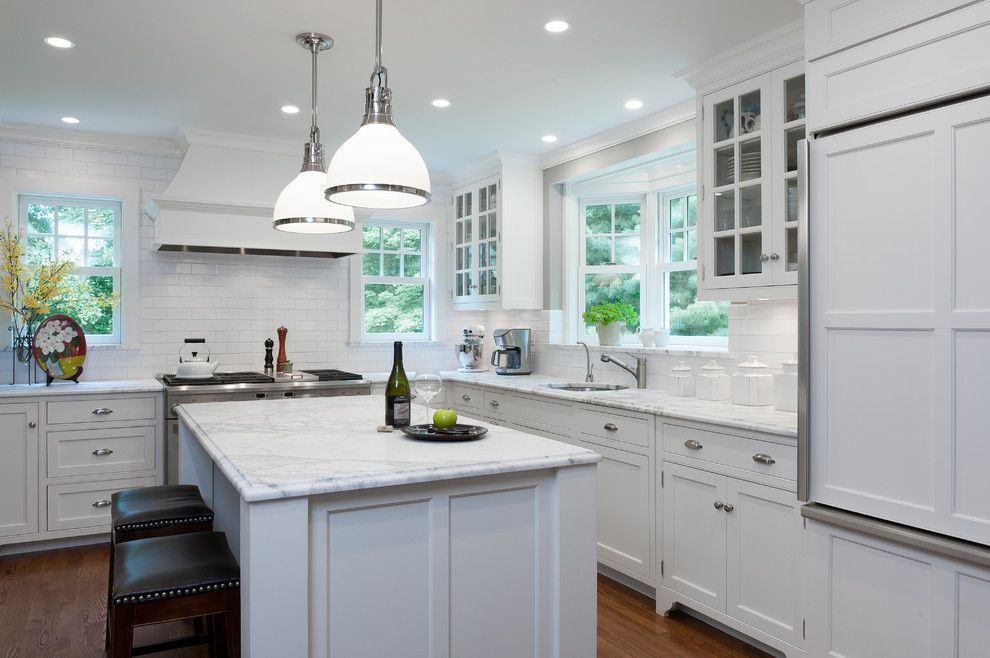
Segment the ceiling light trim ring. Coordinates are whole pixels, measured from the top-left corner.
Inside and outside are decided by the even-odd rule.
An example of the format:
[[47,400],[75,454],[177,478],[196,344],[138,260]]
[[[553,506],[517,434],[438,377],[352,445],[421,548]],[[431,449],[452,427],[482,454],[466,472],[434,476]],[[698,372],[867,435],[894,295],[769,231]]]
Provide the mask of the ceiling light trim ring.
[[[409,186],[394,184],[370,183],[361,184],[359,183],[353,183],[334,186],[326,189],[325,194],[328,201],[332,195],[350,192],[397,192],[409,194],[421,197],[430,202],[432,196],[431,192],[418,188]],[[337,203],[341,205],[351,205],[341,201],[333,200],[333,203]]]
[[344,219],[329,217],[292,217],[290,218],[282,218],[273,220],[273,226],[277,228],[284,225],[313,224],[332,224],[346,226],[353,230],[355,223]]

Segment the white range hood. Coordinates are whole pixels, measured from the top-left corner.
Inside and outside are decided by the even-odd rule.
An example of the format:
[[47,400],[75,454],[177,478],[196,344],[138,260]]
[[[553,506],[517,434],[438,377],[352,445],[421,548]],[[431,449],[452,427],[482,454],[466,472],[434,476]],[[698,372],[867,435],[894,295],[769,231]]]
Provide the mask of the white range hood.
[[184,136],[186,150],[184,158],[167,190],[147,203],[146,211],[155,223],[154,246],[159,251],[179,251],[325,257],[335,258],[356,253],[361,249],[360,222],[356,230],[335,234],[295,234],[275,230],[272,226],[273,206],[282,188],[298,174],[302,163],[302,145],[230,134],[204,131],[185,131]]

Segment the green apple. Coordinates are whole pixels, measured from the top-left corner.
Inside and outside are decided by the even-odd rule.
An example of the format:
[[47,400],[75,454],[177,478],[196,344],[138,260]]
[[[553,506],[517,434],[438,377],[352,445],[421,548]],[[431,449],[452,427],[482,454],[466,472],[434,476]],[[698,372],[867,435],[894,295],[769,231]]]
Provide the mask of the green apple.
[[441,408],[436,411],[433,416],[433,423],[435,427],[442,429],[453,427],[457,421],[457,415],[455,411],[451,409]]

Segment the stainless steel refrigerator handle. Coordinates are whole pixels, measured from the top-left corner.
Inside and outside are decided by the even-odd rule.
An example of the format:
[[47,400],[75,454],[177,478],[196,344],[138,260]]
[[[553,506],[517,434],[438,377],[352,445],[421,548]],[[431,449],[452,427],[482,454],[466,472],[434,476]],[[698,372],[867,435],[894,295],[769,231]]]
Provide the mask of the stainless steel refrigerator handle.
[[797,497],[799,501],[808,502],[810,493],[810,369],[811,347],[809,238],[809,159],[810,151],[809,140],[803,139],[798,142],[797,150],[798,240],[798,309],[799,313],[798,336],[798,392]]

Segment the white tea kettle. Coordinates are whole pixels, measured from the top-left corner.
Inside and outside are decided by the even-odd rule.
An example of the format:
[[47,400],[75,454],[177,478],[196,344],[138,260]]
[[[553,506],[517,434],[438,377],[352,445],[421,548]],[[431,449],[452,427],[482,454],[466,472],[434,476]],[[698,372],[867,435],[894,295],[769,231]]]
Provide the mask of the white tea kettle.
[[209,348],[205,345],[206,341],[204,338],[185,338],[183,347],[179,351],[179,361],[176,372],[176,379],[207,379],[212,378],[221,361],[211,362]]

